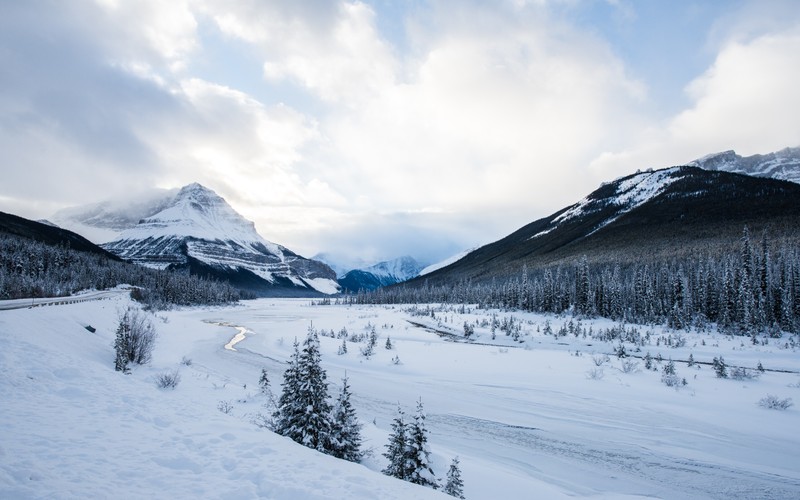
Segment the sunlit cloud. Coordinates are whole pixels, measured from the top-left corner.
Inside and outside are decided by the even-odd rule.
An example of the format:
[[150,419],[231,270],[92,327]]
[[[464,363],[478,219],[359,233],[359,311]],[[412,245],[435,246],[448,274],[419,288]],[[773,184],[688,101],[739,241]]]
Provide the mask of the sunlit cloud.
[[[677,47],[696,63],[695,53],[708,53],[708,63],[690,76],[655,82],[641,61],[668,55],[673,64],[681,64],[667,41],[646,45],[652,52],[632,57],[619,31],[634,28],[642,37],[659,22],[657,8],[645,9],[637,2],[515,1],[492,3],[442,0],[389,6],[383,2],[325,1],[286,2],[198,0],[128,2],[101,0],[93,2],[6,2],[0,9],[0,148],[4,153],[0,208],[39,219],[59,208],[123,196],[152,187],[172,188],[198,181],[217,191],[255,224],[266,238],[308,255],[324,251],[376,260],[408,253],[429,261],[488,242],[579,199],[603,181],[643,168],[668,166],[731,147],[743,154],[763,153],[800,144],[800,98],[795,90],[800,79],[800,15],[792,2],[744,2],[731,9],[719,4],[662,7],[686,10],[669,19],[703,15],[708,30]],[[241,52],[235,71],[224,58],[233,51]],[[682,98],[654,104],[665,92]]]

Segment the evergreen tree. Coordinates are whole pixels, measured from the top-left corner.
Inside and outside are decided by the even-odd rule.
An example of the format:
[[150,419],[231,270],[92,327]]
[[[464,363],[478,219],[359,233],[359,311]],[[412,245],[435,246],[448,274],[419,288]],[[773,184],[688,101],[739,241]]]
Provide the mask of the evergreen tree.
[[718,378],[727,378],[728,376],[727,369],[727,365],[726,365],[722,356],[718,357],[720,358],[714,357],[713,360],[712,365]]
[[443,492],[451,496],[464,500],[465,498],[463,494],[463,481],[461,478],[461,472],[459,466],[460,461],[456,456],[451,463],[446,476],[447,480]]
[[644,357],[643,359],[645,364],[645,368],[648,369],[648,370],[652,368],[653,364],[653,359],[649,352],[649,350]]
[[268,374],[266,369],[262,367],[261,373],[258,384],[259,384],[260,392],[264,395],[268,395],[272,392],[270,390]]
[[331,425],[330,446],[332,456],[354,462],[359,462],[363,455],[360,449],[361,443],[360,431],[362,426],[358,421],[355,411],[350,401],[351,393],[346,375],[342,382],[342,387],[334,407]]
[[298,360],[298,391],[295,395],[296,407],[299,411],[299,421],[300,443],[310,448],[327,453],[327,448],[331,427],[331,409],[328,399],[326,373],[321,364],[321,358],[318,334],[310,327]]
[[389,350],[393,349],[393,346],[390,337],[387,335],[385,346],[386,349]]
[[586,256],[583,256],[579,263],[576,273],[575,309],[577,314],[581,314],[585,315],[589,314],[590,308],[590,288],[589,269]]
[[293,345],[294,350],[283,376],[282,389],[281,394],[278,400],[277,410],[273,414],[275,425],[274,431],[279,434],[288,437],[296,442],[300,442],[302,436],[300,432],[300,420],[302,410],[299,406],[296,396],[299,392],[300,377],[299,368],[299,362],[300,354],[298,341],[296,339]]
[[386,445],[387,451],[382,455],[389,460],[389,464],[384,468],[382,472],[387,475],[400,479],[407,480],[409,476],[406,466],[407,426],[404,419],[405,415],[398,404],[397,413],[391,425],[392,431],[389,437],[389,443]]
[[342,343],[339,347],[337,353],[339,355],[343,355],[347,353],[347,345],[346,336],[342,338]]
[[423,409],[422,401],[420,399],[417,404],[417,408],[413,423],[408,430],[406,449],[406,468],[408,472],[407,480],[412,483],[431,487],[436,489],[438,485],[434,478],[434,474],[430,464],[430,453],[427,442],[427,436],[428,432],[425,423],[425,415]]

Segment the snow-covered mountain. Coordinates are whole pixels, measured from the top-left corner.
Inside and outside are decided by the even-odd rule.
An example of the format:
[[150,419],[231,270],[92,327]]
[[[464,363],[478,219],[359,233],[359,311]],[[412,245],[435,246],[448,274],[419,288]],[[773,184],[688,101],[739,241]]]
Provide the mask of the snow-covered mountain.
[[445,267],[456,262],[477,248],[471,248],[458,253],[454,255],[436,263],[428,265],[419,272],[419,275],[422,276],[433,272],[437,270]]
[[101,246],[124,259],[153,268],[188,268],[191,272],[227,280],[237,286],[248,289],[262,295],[274,294],[280,289],[283,293],[303,291],[333,293],[338,290],[335,273],[325,264],[302,257],[279,245],[266,240],[258,234],[253,223],[240,215],[222,198],[213,191],[195,183],[184,187],[158,212],[141,219],[136,225],[123,231],[117,239]]
[[363,268],[350,270],[338,280],[340,286],[344,289],[353,292],[360,290],[370,290],[406,281],[419,275],[424,266],[410,256],[404,256],[399,258],[382,262]]
[[800,183],[800,146],[762,155],[758,154],[747,157],[743,157],[737,154],[732,150],[708,155],[690,162],[689,165],[709,170],[716,170],[749,175],[759,177],[767,177]]
[[[592,262],[612,265],[636,262],[658,264],[686,254],[706,253],[738,245],[744,226],[757,233],[767,230],[772,238],[794,241],[800,230],[800,185],[789,181],[703,169],[691,165],[635,173],[604,184],[576,203],[525,226],[498,241],[478,248],[458,260],[424,275],[429,284],[455,283],[460,281],[485,282],[515,275],[526,265],[531,269],[544,266],[568,265],[585,256]],[[416,278],[408,286],[420,286],[425,282]]]
[[350,271],[356,269],[362,269],[370,266],[371,264],[366,260],[359,257],[354,257],[351,255],[343,255],[326,252],[320,252],[311,257],[313,259],[324,263],[330,267],[336,272],[337,278],[341,278]]
[[605,213],[604,218],[595,223],[595,227],[590,234],[613,222],[621,216],[635,209],[661,194],[672,184],[687,175],[687,171],[678,167],[674,167],[663,170],[640,172],[603,185],[599,189],[563,211],[552,219],[544,229],[529,238],[533,239],[545,235],[562,225],[570,221],[592,216],[601,212]]

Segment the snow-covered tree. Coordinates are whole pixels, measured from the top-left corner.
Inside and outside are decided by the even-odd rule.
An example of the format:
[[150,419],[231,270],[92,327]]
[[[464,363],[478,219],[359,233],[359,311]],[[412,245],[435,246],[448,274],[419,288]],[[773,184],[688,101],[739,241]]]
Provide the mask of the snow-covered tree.
[[457,456],[452,461],[446,475],[446,483],[444,487],[443,492],[454,497],[464,500],[465,498],[463,494],[463,481],[461,478],[461,472],[459,466],[460,462]]
[[423,408],[422,401],[419,399],[413,423],[408,428],[406,447],[406,468],[408,473],[407,480],[412,483],[431,487],[435,489],[438,487],[430,462],[430,451],[428,447],[427,438],[428,431],[425,425],[425,415]]
[[727,366],[722,356],[718,357],[720,358],[714,357],[713,360],[712,365],[718,378],[727,378],[728,376],[727,370]]
[[301,438],[299,417],[300,418],[302,414],[296,396],[299,391],[300,378],[299,369],[299,362],[300,354],[298,341],[296,339],[293,345],[294,350],[283,376],[282,390],[278,400],[277,408],[273,415],[274,419],[274,431],[279,434],[288,437],[296,442],[300,442]]
[[326,446],[330,433],[331,424],[330,420],[331,408],[328,399],[326,373],[321,364],[321,357],[318,334],[309,327],[309,333],[303,344],[303,348],[300,354],[298,366],[299,378],[298,391],[295,397],[300,412],[300,428],[301,438],[299,442],[310,448],[316,449],[323,452],[327,452]]
[[346,375],[342,382],[342,387],[334,407],[331,424],[330,443],[329,448],[332,456],[354,462],[359,462],[363,455],[360,449],[361,443],[361,436],[360,431],[362,426],[358,421],[355,411],[350,401],[351,393]]
[[398,404],[397,413],[391,425],[392,431],[389,437],[389,441],[386,447],[387,451],[382,455],[388,459],[389,463],[382,471],[385,474],[400,479],[407,480],[409,476],[408,470],[406,464],[407,433],[408,431],[404,412]]
[[318,334],[310,327],[301,351],[296,341],[295,349],[284,376],[282,392],[278,402],[278,408],[274,415],[276,432],[310,448],[329,454],[331,423],[331,409],[328,399],[326,373],[322,367]]

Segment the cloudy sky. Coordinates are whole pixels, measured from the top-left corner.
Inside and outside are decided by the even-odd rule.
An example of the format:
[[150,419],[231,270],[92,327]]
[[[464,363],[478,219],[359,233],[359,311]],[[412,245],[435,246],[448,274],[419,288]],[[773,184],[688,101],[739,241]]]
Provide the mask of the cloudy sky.
[[46,217],[67,206],[128,197],[147,189],[177,187],[197,181],[216,191],[256,224],[262,236],[309,256],[322,251],[374,260],[408,254],[430,262],[493,240],[580,199],[602,182],[646,168],[670,166],[728,148],[749,156],[800,144],[800,3],[794,0],[663,0],[354,1],[178,0],[0,0],[0,210],[34,218]]

